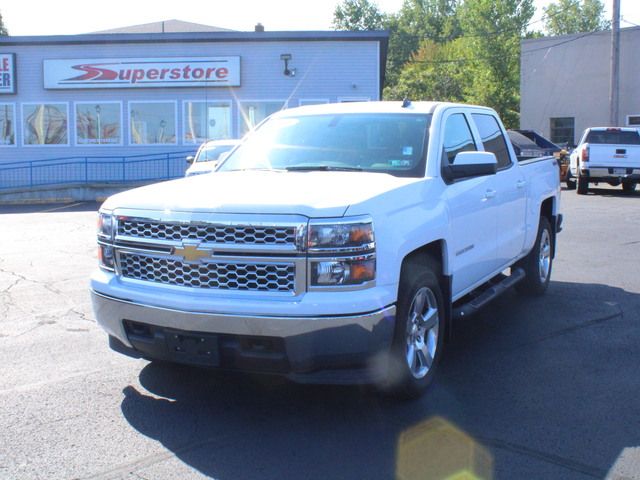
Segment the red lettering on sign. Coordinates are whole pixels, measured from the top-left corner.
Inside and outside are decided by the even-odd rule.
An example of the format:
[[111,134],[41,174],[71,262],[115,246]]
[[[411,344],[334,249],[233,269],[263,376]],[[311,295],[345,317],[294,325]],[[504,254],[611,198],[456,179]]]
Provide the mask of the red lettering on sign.
[[170,79],[175,80],[179,79],[181,74],[180,73],[180,69],[178,68],[173,68],[171,71],[170,75]]
[[7,58],[2,58],[2,62],[0,64],[0,71],[9,71],[9,59]]
[[216,70],[216,77],[220,79],[223,79],[227,77],[229,72],[227,68],[223,67]]
[[155,80],[157,79],[159,75],[159,71],[156,69],[149,69],[147,73],[147,78],[151,80]]
[[163,68],[161,71],[160,75],[160,79],[164,81],[165,75],[171,70],[167,68]]

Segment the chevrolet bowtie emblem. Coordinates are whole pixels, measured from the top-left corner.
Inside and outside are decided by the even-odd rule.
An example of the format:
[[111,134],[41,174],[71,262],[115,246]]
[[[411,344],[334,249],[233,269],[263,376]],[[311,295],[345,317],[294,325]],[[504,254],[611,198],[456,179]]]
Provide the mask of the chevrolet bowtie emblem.
[[184,244],[179,247],[174,247],[172,254],[183,257],[185,262],[190,263],[198,263],[201,259],[213,256],[213,250],[202,250],[198,248],[199,244]]

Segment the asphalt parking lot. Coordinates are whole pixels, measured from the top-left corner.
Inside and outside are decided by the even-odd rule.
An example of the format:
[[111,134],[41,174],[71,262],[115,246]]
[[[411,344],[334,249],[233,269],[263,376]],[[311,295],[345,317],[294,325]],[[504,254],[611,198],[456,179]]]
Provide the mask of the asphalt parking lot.
[[435,384],[423,399],[404,403],[381,397],[362,387],[299,386],[277,378],[226,375],[126,358],[108,350],[106,336],[92,318],[87,280],[95,264],[95,203],[0,208],[0,479],[196,479],[354,479],[441,478],[445,473],[475,471],[493,479],[583,479],[587,478],[640,479],[640,193],[630,196],[608,186],[583,197],[563,191],[564,231],[560,234],[550,289],[544,298],[529,299],[509,292],[478,315],[457,324]]

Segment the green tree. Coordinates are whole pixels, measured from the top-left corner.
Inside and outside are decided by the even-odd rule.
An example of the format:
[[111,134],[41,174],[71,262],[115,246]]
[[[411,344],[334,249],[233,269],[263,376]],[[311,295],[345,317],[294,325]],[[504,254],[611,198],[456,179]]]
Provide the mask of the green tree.
[[598,0],[559,0],[543,8],[545,15],[545,29],[548,34],[554,36],[568,34],[606,30],[610,27],[610,22],[604,16],[604,5],[602,1]]
[[335,30],[363,31],[368,30],[379,30],[384,28],[384,16],[379,10],[376,4],[372,3],[368,0],[343,0],[343,2],[337,5],[334,11],[333,26]]
[[517,127],[519,122],[520,41],[526,34],[527,29],[535,11],[533,0],[466,0],[459,9],[459,17],[463,35],[461,42],[461,57],[466,64],[468,79],[465,85],[465,98],[467,102],[491,106],[499,113],[508,127]]
[[397,83],[386,88],[384,92],[384,98],[399,100],[405,98],[416,100],[430,100],[460,102],[465,101],[464,88],[466,80],[466,70],[463,62],[453,61],[451,59],[460,57],[460,41],[456,40],[445,43],[438,43],[432,40],[425,39],[418,50],[404,66],[398,77]]
[[0,35],[8,35],[8,31],[3,22],[2,14],[0,12]]
[[387,16],[384,27],[389,30],[390,36],[388,53],[386,86],[394,86],[397,82],[404,65],[411,60],[413,55],[418,51],[424,39],[429,39],[438,43],[442,43],[457,37],[460,32],[456,14],[458,0],[405,0],[398,14]]

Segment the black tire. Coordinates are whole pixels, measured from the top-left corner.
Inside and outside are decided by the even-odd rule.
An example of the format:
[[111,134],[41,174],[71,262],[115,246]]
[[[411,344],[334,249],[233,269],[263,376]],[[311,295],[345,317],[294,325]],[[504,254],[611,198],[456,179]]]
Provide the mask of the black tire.
[[[403,266],[400,282],[396,322],[386,382],[382,389],[398,397],[405,398],[415,398],[423,394],[432,381],[444,348],[445,326],[445,313],[442,293],[437,274],[440,270],[438,262],[427,256],[421,256]],[[408,358],[412,358],[412,364]],[[419,316],[414,314],[420,312]]]
[[567,178],[566,181],[567,190],[575,190],[577,185],[576,184],[576,180],[573,178]]
[[547,217],[540,217],[538,232],[535,243],[532,249],[526,257],[516,264],[516,267],[523,268],[526,278],[516,285],[516,290],[520,293],[528,295],[536,296],[544,294],[548,287],[550,280],[553,260],[552,256],[554,238],[550,223]]
[[589,180],[587,176],[579,175],[577,181],[577,194],[581,195],[585,195],[588,193],[589,187]]
[[623,182],[622,185],[624,193],[628,194],[632,194],[635,192],[637,184],[636,182]]

